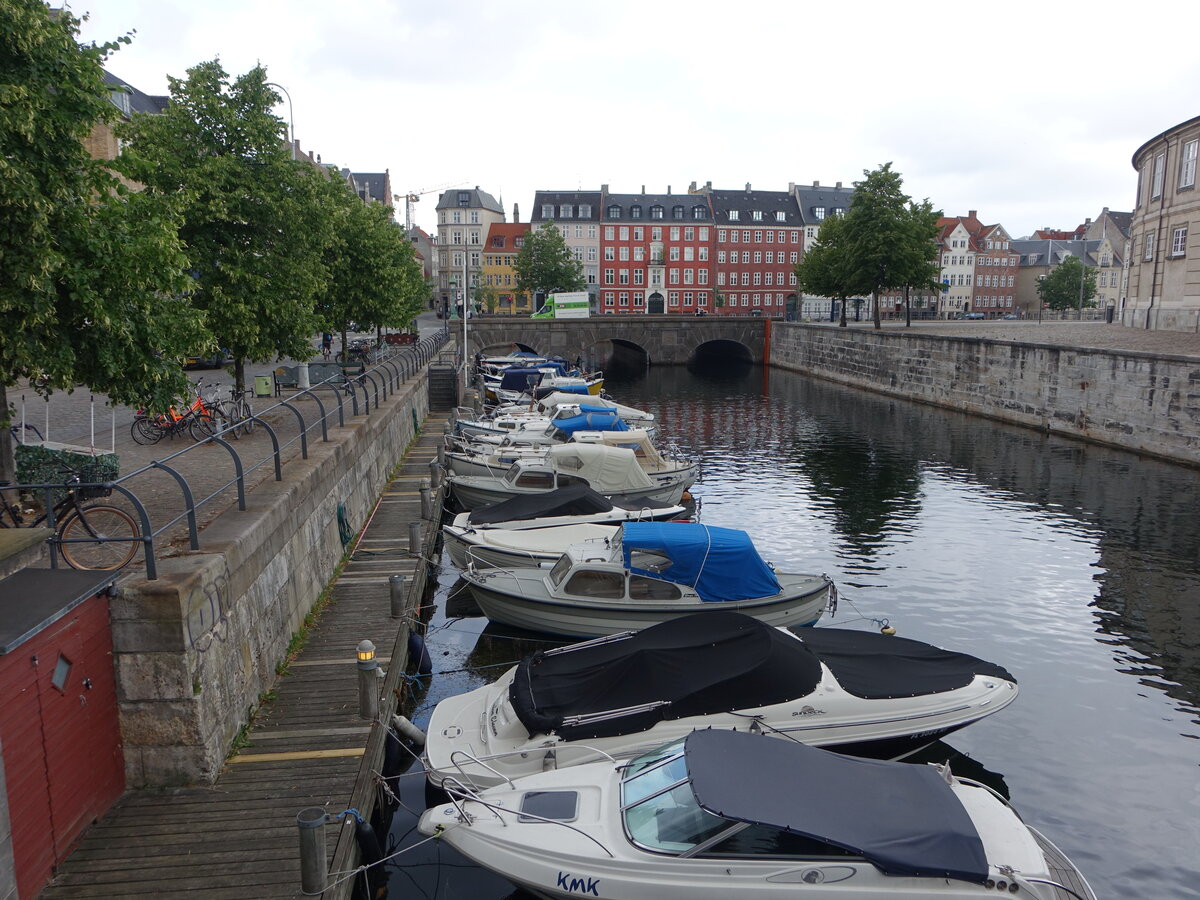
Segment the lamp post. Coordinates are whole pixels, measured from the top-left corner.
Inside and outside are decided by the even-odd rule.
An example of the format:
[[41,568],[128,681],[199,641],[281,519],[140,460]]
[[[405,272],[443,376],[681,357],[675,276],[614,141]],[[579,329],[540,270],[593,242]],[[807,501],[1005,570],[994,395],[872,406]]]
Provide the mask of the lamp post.
[[277,88],[282,91],[288,102],[289,110],[289,143],[291,151],[291,156],[293,160],[297,159],[295,141],[294,116],[294,108],[290,94],[282,85],[274,82],[266,82],[264,85]]
[[1084,289],[1086,270],[1086,236],[1082,243],[1080,251],[1081,274],[1080,281],[1078,315],[1079,320],[1082,321],[1082,313],[1084,298]]
[[468,295],[468,286],[467,251],[464,247],[463,258],[463,356],[464,360],[463,373],[463,394],[465,398],[469,383],[469,373],[468,360],[469,356],[468,343],[468,321],[470,317],[470,303]]

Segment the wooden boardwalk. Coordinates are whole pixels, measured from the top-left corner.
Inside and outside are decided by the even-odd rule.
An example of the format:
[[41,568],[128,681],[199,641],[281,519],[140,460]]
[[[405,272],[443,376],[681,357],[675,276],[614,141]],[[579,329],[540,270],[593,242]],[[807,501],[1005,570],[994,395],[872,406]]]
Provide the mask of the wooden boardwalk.
[[[297,813],[308,807],[324,807],[331,815],[346,811],[357,782],[361,785],[371,724],[359,718],[355,647],[364,638],[376,644],[383,667],[402,632],[403,620],[390,618],[390,575],[425,576],[426,568],[409,549],[409,523],[421,520],[420,488],[441,443],[445,414],[432,412],[384,493],[351,558],[332,587],[333,600],[321,616],[299,656],[276,682],[274,700],[258,714],[245,745],[232,757],[212,788],[130,792],[89,831],[40,896],[44,900],[64,898],[196,897],[236,899],[301,897]],[[435,523],[423,522],[421,554],[431,544],[440,506],[435,502]],[[341,829],[334,823],[325,828],[328,856],[332,858]]]

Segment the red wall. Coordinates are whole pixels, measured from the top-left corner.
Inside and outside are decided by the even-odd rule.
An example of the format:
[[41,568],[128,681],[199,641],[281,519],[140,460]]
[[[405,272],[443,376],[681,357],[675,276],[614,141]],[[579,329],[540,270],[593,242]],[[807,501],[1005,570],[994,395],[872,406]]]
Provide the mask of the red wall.
[[[121,749],[107,597],[95,595],[0,660],[0,728],[19,896],[35,897],[89,824],[109,809],[124,790],[124,763]],[[61,689],[53,684],[60,655],[72,663]]]

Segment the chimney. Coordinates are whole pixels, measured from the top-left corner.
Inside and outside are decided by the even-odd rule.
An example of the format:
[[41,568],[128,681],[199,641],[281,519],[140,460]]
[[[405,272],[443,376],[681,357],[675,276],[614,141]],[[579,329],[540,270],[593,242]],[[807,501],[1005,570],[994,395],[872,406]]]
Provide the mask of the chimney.
[[515,223],[520,223],[519,210],[519,205],[514,202],[513,221]]
[[711,192],[712,186],[712,182],[707,180],[705,188],[706,192]]
[[672,192],[672,188],[669,184],[667,190],[667,195],[670,196]]
[[644,183],[641,187],[641,194],[644,196],[646,192],[645,190],[645,186]]
[[789,194],[793,193],[795,189],[795,182],[789,182],[787,190]]
[[968,215],[968,219],[973,219],[977,218],[977,210],[969,210]]
[[820,182],[818,181],[814,181],[812,186],[814,187],[812,188],[819,188],[820,186]]
[[745,190],[747,193],[751,191],[751,183],[747,182],[745,185]]
[[836,189],[841,189],[842,187],[842,182],[837,180],[836,185]]
[[697,192],[697,182],[693,180],[690,184],[688,190],[688,194],[693,194]]

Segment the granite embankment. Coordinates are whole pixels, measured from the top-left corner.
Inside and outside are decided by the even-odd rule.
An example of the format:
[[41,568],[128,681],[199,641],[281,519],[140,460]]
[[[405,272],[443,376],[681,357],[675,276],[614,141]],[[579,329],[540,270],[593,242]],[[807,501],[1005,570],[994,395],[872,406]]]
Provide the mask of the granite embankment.
[[949,322],[913,326],[890,325],[878,331],[861,325],[843,329],[827,325],[777,324],[771,337],[771,365],[886,394],[977,414],[1060,434],[1103,443],[1191,465],[1200,465],[1200,334],[1152,332],[1099,323]]

